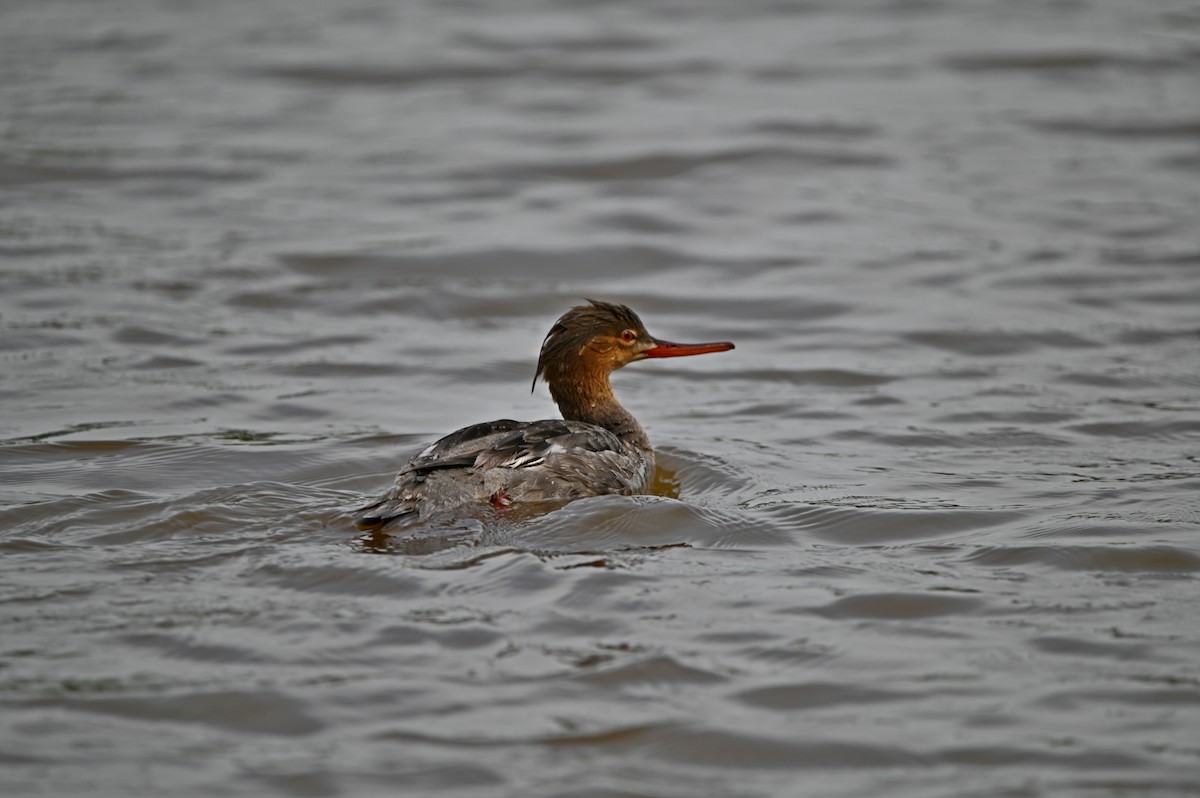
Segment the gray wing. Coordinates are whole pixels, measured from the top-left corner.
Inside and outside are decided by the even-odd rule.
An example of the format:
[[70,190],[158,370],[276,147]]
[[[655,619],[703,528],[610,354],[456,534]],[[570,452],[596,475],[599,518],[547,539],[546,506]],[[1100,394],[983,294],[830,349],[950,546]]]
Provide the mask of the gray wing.
[[590,456],[606,452],[619,453],[624,450],[623,444],[615,434],[601,427],[587,423],[559,420],[543,420],[525,424],[505,419],[465,427],[435,442],[415,456],[401,470],[399,476],[456,468],[475,468],[481,470],[501,468],[514,469],[535,467],[567,457],[585,460]]
[[653,466],[652,457],[628,446],[614,432],[582,421],[547,420],[531,423],[493,441],[490,447],[476,456],[473,466],[485,475],[489,485],[502,488],[505,495],[514,500],[565,500],[610,493],[632,495],[644,489]]
[[419,473],[448,468],[467,468],[473,466],[478,455],[489,448],[496,440],[501,439],[522,426],[522,423],[509,419],[502,419],[469,426],[456,431],[438,440],[411,458],[399,472],[398,479],[409,473]]
[[479,452],[473,465],[481,469],[503,468],[516,469],[547,465],[573,457],[586,460],[589,456],[605,452],[622,452],[624,448],[619,438],[607,429],[587,423],[558,420],[544,420],[527,424],[493,441],[488,448]]

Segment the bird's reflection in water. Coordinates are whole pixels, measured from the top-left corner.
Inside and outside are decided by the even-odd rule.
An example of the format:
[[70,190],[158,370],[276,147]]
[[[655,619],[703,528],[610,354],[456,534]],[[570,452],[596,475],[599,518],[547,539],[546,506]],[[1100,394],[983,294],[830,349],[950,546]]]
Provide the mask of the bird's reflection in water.
[[674,499],[680,499],[680,481],[675,470],[663,466],[660,459],[656,459],[656,465],[648,493],[651,495]]

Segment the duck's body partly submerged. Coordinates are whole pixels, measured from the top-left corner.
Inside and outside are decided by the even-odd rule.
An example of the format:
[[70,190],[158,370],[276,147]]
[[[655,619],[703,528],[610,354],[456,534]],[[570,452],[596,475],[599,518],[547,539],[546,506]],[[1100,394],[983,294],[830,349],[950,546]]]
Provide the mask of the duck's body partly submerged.
[[460,515],[487,503],[500,507],[515,503],[560,502],[603,494],[634,495],[647,489],[654,470],[654,455],[647,435],[636,419],[617,402],[608,379],[612,370],[639,359],[700,354],[733,349],[733,343],[677,344],[653,339],[635,313],[625,306],[589,299],[589,305],[572,308],[557,321],[543,343],[535,377],[543,376],[564,418],[522,423],[505,419],[468,426],[442,438],[411,458],[398,473],[393,486],[378,502],[362,509],[372,513],[358,520],[359,529],[374,529],[390,522],[417,523],[436,517]]

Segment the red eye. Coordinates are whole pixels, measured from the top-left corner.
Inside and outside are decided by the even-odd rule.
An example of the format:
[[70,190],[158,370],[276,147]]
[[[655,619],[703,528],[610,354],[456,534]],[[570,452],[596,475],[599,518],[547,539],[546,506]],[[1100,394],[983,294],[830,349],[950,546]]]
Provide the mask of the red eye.
[[622,340],[627,343],[631,343],[636,340],[637,334],[634,330],[626,329],[621,335]]

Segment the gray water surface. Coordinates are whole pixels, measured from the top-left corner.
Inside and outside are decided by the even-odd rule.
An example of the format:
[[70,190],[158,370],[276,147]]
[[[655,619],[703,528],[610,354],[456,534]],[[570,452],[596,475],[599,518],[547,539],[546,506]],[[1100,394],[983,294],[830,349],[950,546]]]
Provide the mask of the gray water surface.
[[[842,796],[1167,796],[1200,792],[1200,12],[1167,2],[585,2],[11,0],[0,8],[0,793],[16,796]],[[352,515],[428,440],[477,420],[554,416],[544,385],[528,393],[539,343],[555,317],[587,295],[631,304],[654,334],[672,340],[735,340],[736,352],[628,367],[613,382],[660,449],[654,496],[589,498],[553,512],[399,536],[356,533]]]

